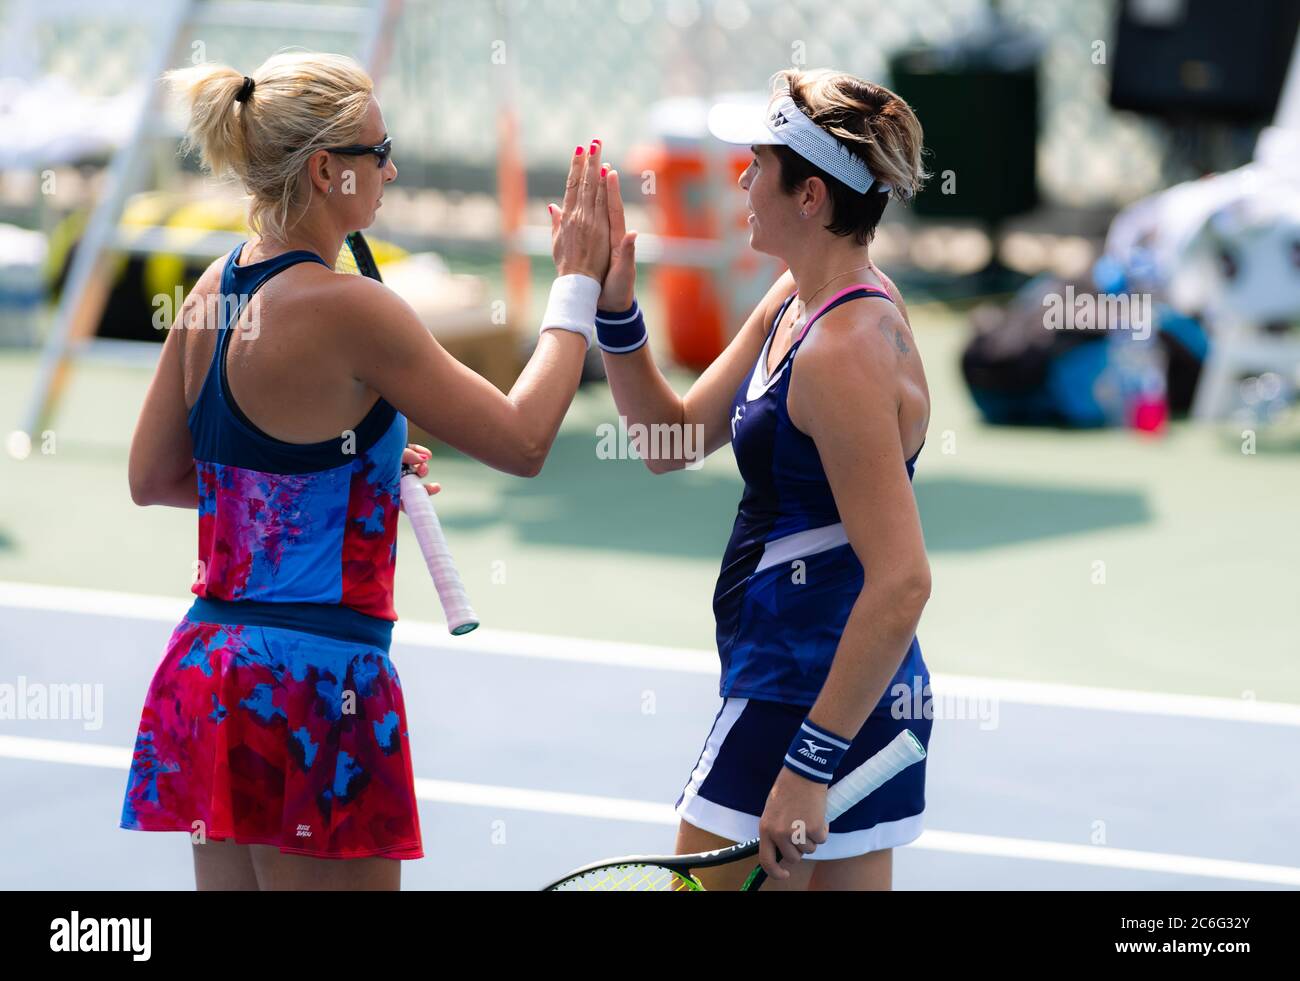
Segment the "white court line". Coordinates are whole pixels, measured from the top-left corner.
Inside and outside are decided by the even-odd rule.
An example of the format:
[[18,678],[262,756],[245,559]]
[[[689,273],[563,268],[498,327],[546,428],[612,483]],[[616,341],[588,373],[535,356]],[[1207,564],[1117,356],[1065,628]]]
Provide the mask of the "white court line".
[[1281,885],[1300,886],[1300,867],[1260,864],[1173,854],[1111,848],[1107,846],[1079,845],[1029,839],[1020,839],[933,830],[927,830],[909,847],[937,851],[1144,871]]
[[[934,673],[931,688],[946,699],[993,699],[1008,703],[1210,719],[1300,727],[1300,704],[1095,687],[1043,682]],[[482,628],[464,637],[451,638],[441,624],[402,620],[395,625],[394,639],[399,644],[429,649],[440,655],[475,654],[532,658],[619,667],[717,676],[718,664],[713,652]],[[63,587],[0,581],[0,607],[5,607],[174,623],[188,610],[189,600]]]
[[0,757],[38,762],[67,764],[126,770],[131,766],[133,754],[129,748],[90,743],[0,735]]
[[488,807],[628,822],[677,826],[678,819],[671,804],[560,792],[543,791],[504,786],[454,782],[416,777],[415,784],[417,798],[431,802],[479,807]]
[[161,597],[68,587],[0,581],[0,606],[56,612],[93,614],[127,619],[175,622],[187,609],[190,601],[171,597]]
[[[1181,855],[934,830],[926,830],[917,841],[906,847],[924,850],[1153,872],[1300,887],[1300,867],[1241,862]],[[672,826],[679,821],[671,805],[648,801],[419,778],[414,780],[418,799],[441,804],[496,808],[575,817]],[[0,758],[101,767],[126,770],[133,756],[129,749],[102,745],[0,735]]]

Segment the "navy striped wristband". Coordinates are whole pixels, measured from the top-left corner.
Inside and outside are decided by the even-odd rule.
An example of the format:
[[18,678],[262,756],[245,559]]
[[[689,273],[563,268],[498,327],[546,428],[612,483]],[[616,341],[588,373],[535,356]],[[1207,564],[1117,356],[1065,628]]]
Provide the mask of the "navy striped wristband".
[[630,353],[642,347],[648,341],[648,335],[644,320],[635,298],[630,309],[621,313],[597,310],[595,321],[597,340],[600,347],[608,353],[623,354]]
[[797,731],[784,760],[785,767],[808,779],[829,784],[850,745],[849,741],[805,720]]

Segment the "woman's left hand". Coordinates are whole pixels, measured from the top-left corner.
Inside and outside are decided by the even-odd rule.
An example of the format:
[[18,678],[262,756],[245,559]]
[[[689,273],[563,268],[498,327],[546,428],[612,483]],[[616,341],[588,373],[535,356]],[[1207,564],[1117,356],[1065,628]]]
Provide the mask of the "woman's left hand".
[[[423,479],[428,475],[427,461],[431,456],[431,452],[428,448],[415,444],[408,444],[402,455],[402,463],[413,467],[417,476]],[[423,485],[429,496],[438,493],[441,489],[441,485],[435,482]]]
[[827,785],[802,778],[786,767],[782,767],[770,793],[760,820],[760,837],[759,860],[769,877],[780,880],[789,878],[791,868],[827,840],[829,829],[826,819]]

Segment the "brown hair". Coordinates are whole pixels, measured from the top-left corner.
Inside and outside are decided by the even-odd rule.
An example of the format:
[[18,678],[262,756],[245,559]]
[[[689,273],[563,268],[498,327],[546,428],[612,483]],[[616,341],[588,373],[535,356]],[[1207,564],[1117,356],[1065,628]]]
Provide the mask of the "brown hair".
[[[806,116],[863,160],[878,182],[888,184],[897,198],[910,201],[928,177],[921,164],[923,128],[909,105],[889,89],[846,73],[824,69],[807,72],[789,68],[773,76],[773,94],[788,94]],[[859,244],[866,244],[873,236],[889,198],[889,191],[872,188],[862,195],[782,144],[772,147],[781,165],[781,185],[788,194],[814,175],[826,182],[832,202],[832,219],[826,227],[836,235],[853,235]]]
[[253,73],[253,89],[242,102],[236,99],[245,88],[244,75],[226,65],[202,64],[168,73],[164,78],[188,105],[189,123],[185,149],[199,149],[205,167],[218,176],[234,175],[250,195],[249,224],[257,232],[283,239],[290,226],[290,209],[305,209],[310,200],[310,184],[303,179],[303,167],[312,154],[326,147],[357,143],[373,90],[372,80],[355,60],[341,55],[304,52],[275,54]]

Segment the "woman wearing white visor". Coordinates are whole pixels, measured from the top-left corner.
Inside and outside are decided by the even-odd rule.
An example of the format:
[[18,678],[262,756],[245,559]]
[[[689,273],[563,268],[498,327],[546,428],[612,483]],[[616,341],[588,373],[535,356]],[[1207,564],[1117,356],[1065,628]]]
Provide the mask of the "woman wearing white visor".
[[[908,728],[927,743],[931,724],[912,699],[930,680],[914,634],[930,590],[929,567],[910,481],[931,414],[924,370],[897,289],[871,261],[868,248],[890,195],[908,200],[922,182],[920,125],[908,105],[887,89],[844,73],[785,71],[778,74],[768,111],[724,104],[710,112],[710,130],[725,141],[751,146],[755,157],[738,182],[748,197],[751,246],[789,265],[729,345],[682,398],[671,389],[653,360],[634,295],[634,234],[626,234],[616,175],[610,181],[612,264],[603,288],[597,330],[613,395],[628,424],[699,426],[705,454],[731,442],[745,486],[714,595],[723,703],[679,802],[678,853],[693,853],[762,835],[761,859],[775,888],[862,889],[891,887],[892,850],[921,834],[925,764],[911,767],[826,828],[826,788]],[[748,868],[722,868],[702,877],[707,888],[738,888]],[[654,473],[680,469],[688,460],[646,459]]]

